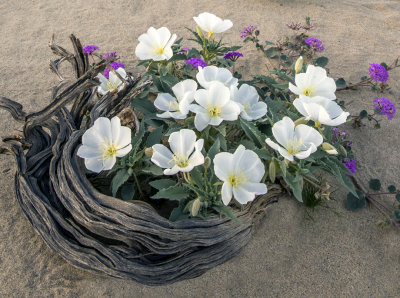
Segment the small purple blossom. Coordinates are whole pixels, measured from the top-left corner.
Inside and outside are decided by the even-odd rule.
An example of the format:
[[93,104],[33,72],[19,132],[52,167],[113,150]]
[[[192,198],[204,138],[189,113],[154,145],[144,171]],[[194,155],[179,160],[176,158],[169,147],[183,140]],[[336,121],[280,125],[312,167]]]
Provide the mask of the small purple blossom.
[[345,130],[340,131],[337,127],[333,127],[335,128],[332,128],[333,132],[332,139],[332,143],[335,143],[339,141],[340,139],[340,144],[343,146],[350,146],[354,143],[351,141],[345,139],[347,139],[349,135],[348,134]]
[[344,164],[349,171],[354,174],[356,169],[356,166],[355,159],[345,159]]
[[[124,64],[118,62],[114,62],[110,64],[111,67],[116,70],[116,69],[121,68],[125,68]],[[104,72],[104,76],[108,79],[109,77],[110,69],[108,68],[106,68]]]
[[103,56],[104,59],[115,58],[113,59],[118,60],[120,59],[120,55],[119,57],[116,52],[108,52]]
[[239,52],[227,52],[229,53],[225,54],[223,58],[226,59],[230,59],[232,61],[236,61],[239,57],[243,57],[243,54]]
[[195,68],[197,69],[199,67],[205,67],[207,66],[206,61],[205,63],[202,59],[198,58],[192,58],[188,59],[185,63],[187,65],[191,65]]
[[190,49],[189,47],[182,47],[180,52],[176,53],[179,54],[189,55],[188,54],[188,53]]
[[387,119],[390,120],[392,120],[396,112],[396,109],[394,104],[388,99],[384,97],[380,98],[376,98],[372,101],[375,103],[374,108],[375,109],[379,110],[382,115],[387,115]]
[[100,49],[99,48],[99,47],[95,45],[87,45],[89,46],[85,46],[83,50],[85,50],[83,51],[89,55],[95,51]]
[[370,64],[369,70],[369,74],[373,80],[374,80],[377,82],[385,82],[387,81],[389,76],[388,72],[385,67],[379,64]]
[[295,31],[299,31],[299,30],[303,29],[307,31],[312,29],[314,26],[314,24],[312,23],[308,23],[310,24],[303,25],[299,22],[295,23],[293,22],[290,24],[286,24],[286,26],[290,29]]
[[241,31],[241,36],[240,36],[242,39],[248,37],[246,36],[250,36],[257,30],[258,30],[257,26],[250,25],[248,26],[243,28],[242,33]]
[[306,38],[305,43],[309,45],[312,50],[321,52],[322,51],[324,50],[324,47],[321,41],[315,38],[311,37],[307,39]]

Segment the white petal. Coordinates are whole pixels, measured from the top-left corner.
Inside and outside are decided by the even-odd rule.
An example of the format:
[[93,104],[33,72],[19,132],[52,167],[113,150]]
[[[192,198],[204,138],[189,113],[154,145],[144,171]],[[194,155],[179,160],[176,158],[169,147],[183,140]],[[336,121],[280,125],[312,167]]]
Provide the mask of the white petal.
[[213,160],[214,166],[214,170],[215,174],[220,180],[225,181],[227,180],[229,176],[233,171],[234,164],[233,163],[233,154],[226,152],[222,152],[217,154],[216,154]]
[[232,189],[231,185],[227,182],[224,182],[222,186],[221,193],[222,200],[224,204],[225,205],[227,206],[231,200],[232,196]]
[[238,117],[240,113],[240,107],[236,102],[232,101],[229,100],[222,108],[222,110],[220,116],[222,118],[227,121],[232,121],[237,120]]
[[312,150],[316,148],[315,146],[310,145],[308,149],[304,151],[298,152],[300,153],[295,154],[296,158],[300,159],[304,159],[310,156],[313,151],[315,152],[315,150]]
[[100,135],[105,139],[109,141],[111,141],[112,140],[111,123],[109,119],[104,117],[99,117],[99,118],[95,120],[93,127],[97,132]]
[[170,169],[165,169],[163,173],[166,175],[173,175],[177,173],[182,169],[180,168],[176,165],[175,165]]
[[190,165],[192,165],[194,167],[199,165],[204,164],[204,157],[200,151],[196,150],[191,156],[189,160]]
[[180,101],[184,98],[185,93],[189,92],[193,92],[197,90],[197,84],[194,80],[190,79],[188,79],[178,83],[172,87],[172,91],[173,91],[177,99]]
[[160,110],[165,111],[176,111],[175,105],[176,107],[178,104],[175,98],[170,95],[171,94],[165,93],[159,93],[157,96],[157,97],[154,102],[155,107]]
[[197,130],[200,131],[201,131],[207,127],[211,120],[207,113],[197,113],[195,117],[194,123]]
[[96,148],[98,148],[100,144],[104,142],[105,141],[103,136],[93,127],[91,127],[83,134],[82,139],[82,144],[88,146]]
[[152,162],[158,166],[162,168],[169,168],[175,164],[173,160],[173,155],[169,149],[165,146],[160,144],[157,144],[152,146],[153,152],[151,159]]
[[96,173],[98,173],[102,171],[104,167],[103,164],[102,159],[99,159],[95,158],[93,159],[85,159],[85,165],[87,169]]
[[118,149],[121,148],[125,147],[129,144],[131,144],[131,138],[132,140],[131,131],[130,127],[122,126],[120,128],[119,136],[118,140],[116,144]]
[[168,141],[170,145],[170,147],[173,153],[177,154],[177,153],[185,155],[187,157],[193,152],[195,144],[196,139],[196,135],[194,131],[193,130],[185,129],[181,129],[180,131],[172,133],[169,137]]
[[253,201],[255,197],[255,194],[248,191],[241,187],[235,188],[237,187],[233,187],[233,194],[235,198],[239,203],[244,205],[245,204],[250,201]]
[[120,119],[116,116],[111,119],[111,127],[112,139],[112,143],[116,144],[119,140],[121,125]]
[[108,170],[112,169],[113,165],[114,166],[116,162],[116,158],[117,157],[113,156],[109,158],[108,158],[104,160],[103,159],[104,170]]
[[282,146],[286,147],[288,140],[292,140],[293,139],[294,131],[294,123],[290,118],[285,116],[283,119],[275,123],[272,128],[272,132],[275,138]]
[[129,145],[123,148],[117,150],[116,155],[116,157],[120,157],[119,158],[124,156],[128,154],[132,149],[132,145],[130,143]]
[[311,127],[304,124],[301,124],[295,127],[295,135],[298,140],[300,139],[305,143],[310,143],[314,144],[315,148],[322,144],[323,140],[323,138],[319,132],[315,129]]
[[78,149],[77,154],[79,157],[84,158],[92,159],[93,158],[101,158],[103,154],[103,150],[99,147],[90,147],[83,145],[81,145]]
[[242,183],[241,187],[247,191],[253,193],[257,195],[259,195],[267,193],[268,190],[266,185],[263,183],[243,182],[245,183]]

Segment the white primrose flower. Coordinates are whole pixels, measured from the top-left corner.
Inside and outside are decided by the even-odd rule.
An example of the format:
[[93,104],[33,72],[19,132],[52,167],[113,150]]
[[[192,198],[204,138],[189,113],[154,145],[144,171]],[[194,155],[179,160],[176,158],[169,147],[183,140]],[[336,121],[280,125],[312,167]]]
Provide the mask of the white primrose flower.
[[218,126],[223,120],[230,121],[238,120],[237,119],[240,112],[240,106],[235,102],[230,100],[230,93],[229,89],[219,82],[215,82],[210,85],[209,89],[200,89],[196,91],[194,96],[195,100],[198,104],[191,104],[189,108],[192,112],[196,113],[194,123],[197,130],[201,131],[209,125]]
[[169,60],[173,56],[173,52],[171,47],[177,38],[176,34],[171,35],[170,31],[166,27],[162,27],[157,29],[150,27],[147,32],[139,36],[138,40],[140,42],[137,46],[135,50],[135,55],[141,60],[145,60],[150,59],[156,61]]
[[337,126],[346,122],[347,118],[350,114],[348,112],[344,112],[341,108],[336,102],[326,98],[318,96],[311,98],[307,97],[301,94],[300,97],[294,100],[293,104],[299,112],[304,116],[306,120],[313,120],[317,126],[322,124],[330,126]]
[[214,160],[214,172],[217,177],[224,182],[222,186],[221,194],[223,203],[227,206],[231,200],[233,195],[239,203],[244,204],[254,200],[255,196],[267,193],[267,188],[265,184],[260,182],[264,175],[265,169],[263,164],[258,156],[255,152],[245,149],[244,145],[240,145],[233,154],[225,152],[216,154]]
[[166,118],[185,119],[189,111],[189,105],[193,102],[194,98],[195,91],[197,90],[197,84],[194,80],[188,79],[178,83],[172,87],[172,90],[175,96],[175,98],[168,93],[160,93],[157,97],[154,102],[155,107],[166,112],[156,115],[161,118]]
[[151,159],[153,163],[162,168],[165,168],[164,173],[166,175],[173,175],[179,172],[190,172],[194,167],[204,163],[204,157],[201,152],[204,142],[203,138],[196,141],[196,135],[193,130],[183,129],[171,134],[168,140],[171,150],[169,150],[165,145],[157,144],[152,146],[153,152]]
[[233,26],[233,23],[229,20],[223,20],[213,14],[206,12],[199,14],[197,17],[193,17],[194,20],[200,28],[204,31],[208,33],[209,37],[210,37],[215,33],[221,33],[229,29]]
[[336,99],[335,93],[336,87],[335,81],[331,78],[327,77],[326,70],[320,67],[312,65],[308,65],[306,73],[300,73],[295,75],[295,85],[289,83],[289,89],[294,93],[298,95],[304,95],[308,97],[322,96],[332,100]]
[[[100,73],[96,76],[100,81],[100,86],[99,86],[97,91],[102,95],[104,95],[109,92],[116,90],[120,91],[123,87],[124,85],[123,83],[113,71],[109,71],[109,79],[107,79],[104,75]],[[123,79],[127,79],[127,75],[124,69],[120,67],[116,71]]]
[[239,89],[235,86],[231,86],[230,91],[231,96],[231,100],[232,100],[239,104],[241,111],[240,116],[244,119],[248,121],[256,120],[264,116],[267,112],[267,104],[259,101],[259,95],[254,87],[246,84],[242,84]]
[[229,88],[229,87],[238,85],[238,79],[233,77],[232,73],[227,69],[225,68],[219,68],[215,66],[207,66],[203,68],[201,67],[198,68],[199,72],[197,73],[196,78],[200,85],[204,88],[208,89],[214,81],[220,82]]
[[318,146],[322,144],[323,138],[319,132],[315,129],[306,125],[302,124],[295,126],[294,122],[289,117],[285,117],[273,125],[272,130],[273,135],[280,145],[274,142],[269,138],[265,140],[268,145],[279,152],[284,157],[290,161],[294,161],[294,156],[300,159],[304,159],[316,151]]
[[82,137],[82,143],[77,152],[78,156],[85,159],[85,164],[86,168],[94,172],[98,173],[104,170],[110,170],[114,165],[116,161],[116,157],[122,157],[129,153],[132,149],[131,140],[131,129],[121,125],[120,120],[116,115],[110,120],[104,117],[100,117],[94,121],[94,125],[85,132]]

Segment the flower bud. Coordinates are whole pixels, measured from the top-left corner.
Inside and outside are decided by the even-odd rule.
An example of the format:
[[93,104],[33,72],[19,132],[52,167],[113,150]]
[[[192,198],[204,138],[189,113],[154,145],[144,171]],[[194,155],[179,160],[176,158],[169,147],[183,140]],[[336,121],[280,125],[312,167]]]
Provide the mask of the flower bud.
[[207,156],[206,158],[205,156],[204,163],[204,165],[203,163],[205,169],[208,169],[209,168],[211,163],[211,159]]
[[193,216],[197,216],[198,213],[200,208],[201,203],[199,198],[198,198],[194,200],[192,206],[191,211],[191,215]]
[[199,26],[196,26],[196,30],[201,39],[205,40],[204,39],[204,35],[202,31]]
[[255,30],[254,32],[255,36],[257,36],[261,33],[260,32],[259,30]]
[[347,150],[341,145],[339,145],[339,149],[340,153],[344,155],[346,158],[347,156]]
[[297,125],[304,124],[305,124],[309,121],[304,118],[306,117],[302,117],[298,119],[294,122],[296,128]]
[[300,72],[303,66],[303,58],[301,55],[297,60],[295,64],[295,72],[296,74]]
[[276,160],[272,159],[269,165],[269,177],[272,183],[274,183],[276,176],[276,170],[275,161]]
[[151,158],[153,154],[153,149],[150,147],[149,147],[145,149],[145,154],[146,156]]
[[322,145],[322,148],[329,154],[333,155],[337,155],[338,153],[338,152],[333,145],[329,144],[331,143],[324,142]]

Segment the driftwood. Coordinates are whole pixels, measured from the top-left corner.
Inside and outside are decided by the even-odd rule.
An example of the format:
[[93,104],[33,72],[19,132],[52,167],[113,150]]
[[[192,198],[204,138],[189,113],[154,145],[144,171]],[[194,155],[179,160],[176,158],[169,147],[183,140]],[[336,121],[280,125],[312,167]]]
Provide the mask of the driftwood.
[[[116,277],[130,279],[148,285],[161,285],[199,276],[207,270],[230,259],[249,241],[256,222],[263,215],[267,205],[277,200],[282,191],[281,187],[276,185],[269,186],[269,193],[253,201],[242,210],[234,213],[244,224],[238,224],[229,219],[215,216],[206,220],[194,219],[172,222],[162,217],[147,203],[139,201],[127,202],[98,193],[85,177],[85,170],[76,154],[82,134],[100,116],[111,117],[121,112],[130,102],[151,81],[146,81],[139,86],[139,78],[126,80],[124,89],[118,93],[111,93],[102,97],[97,102],[96,89],[98,83],[94,77],[113,61],[103,60],[93,66],[89,65],[87,54],[83,53],[80,41],[71,35],[74,54],[50,42],[52,52],[61,57],[49,65],[62,82],[54,90],[52,103],[40,112],[28,114],[23,111],[21,105],[4,97],[0,99],[0,107],[9,111],[16,120],[24,124],[23,135],[5,138],[16,158],[17,166],[15,177],[15,195],[22,209],[33,226],[50,248],[59,254],[70,263],[80,268]],[[69,61],[75,70],[76,80],[67,82],[58,70],[58,65],[64,61]],[[84,121],[89,114],[90,121]],[[70,109],[65,108],[70,103]]]

